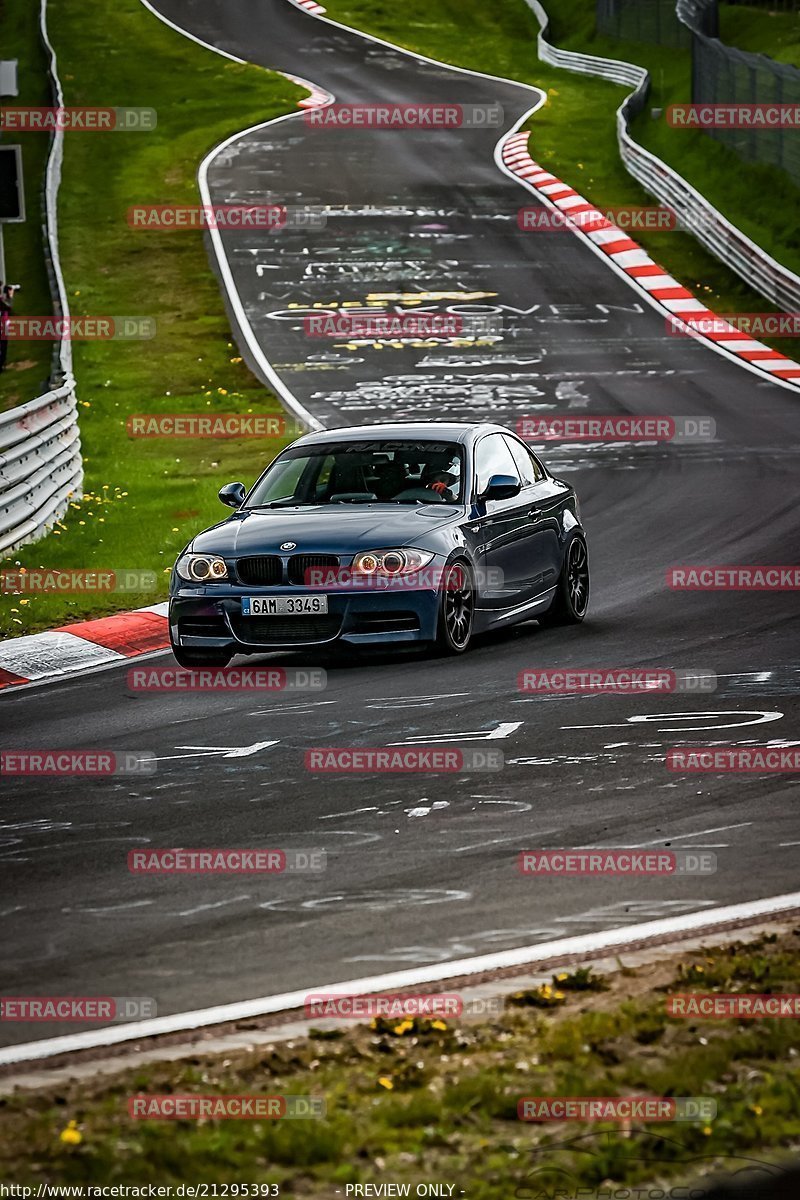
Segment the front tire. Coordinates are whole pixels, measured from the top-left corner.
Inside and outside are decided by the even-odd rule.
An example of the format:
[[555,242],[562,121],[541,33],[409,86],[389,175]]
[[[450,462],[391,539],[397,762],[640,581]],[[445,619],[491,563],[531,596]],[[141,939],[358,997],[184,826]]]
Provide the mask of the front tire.
[[466,652],[470,645],[474,621],[475,603],[475,589],[472,571],[466,560],[457,560],[445,566],[440,592],[436,645],[441,654],[456,655]]
[[580,623],[584,620],[589,602],[590,584],[587,546],[583,537],[576,535],[569,542],[553,600],[548,610],[539,619],[543,625],[563,625]]

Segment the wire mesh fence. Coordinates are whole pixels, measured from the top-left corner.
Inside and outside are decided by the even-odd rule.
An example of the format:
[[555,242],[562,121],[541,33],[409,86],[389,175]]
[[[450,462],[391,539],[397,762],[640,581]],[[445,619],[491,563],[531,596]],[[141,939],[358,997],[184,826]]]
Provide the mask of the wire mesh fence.
[[706,132],[733,150],[744,161],[775,166],[783,170],[800,186],[800,111],[800,71],[759,55],[743,52],[697,33],[694,38],[692,69],[692,99],[695,104],[715,103],[768,106],[788,105],[796,109],[794,123],[785,125],[753,125],[734,128],[707,127]]
[[800,15],[800,0],[724,0],[727,5],[743,6],[762,9],[771,12],[793,12]]
[[597,27],[599,32],[607,36],[626,40],[646,42],[677,48],[689,49],[691,42],[691,32],[677,17],[675,0],[597,0]]
[[[770,112],[737,114],[735,121],[722,124],[716,120],[702,123],[706,132],[736,153],[744,161],[778,167],[800,187],[800,70],[767,57],[728,46],[718,39],[718,0],[596,0],[597,31],[609,36],[692,51],[691,102],[696,105],[762,106]],[[769,12],[781,9],[800,12],[800,0],[782,4],[777,0],[769,0]]]

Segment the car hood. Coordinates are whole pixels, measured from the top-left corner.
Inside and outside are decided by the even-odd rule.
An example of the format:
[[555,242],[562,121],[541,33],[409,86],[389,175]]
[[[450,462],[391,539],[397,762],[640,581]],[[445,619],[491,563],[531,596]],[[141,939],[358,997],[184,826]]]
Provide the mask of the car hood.
[[433,530],[463,518],[464,510],[457,505],[435,505],[412,506],[319,506],[288,510],[242,511],[196,536],[190,548],[196,552],[215,553],[230,557],[252,554],[279,553],[282,543],[295,542],[297,553],[331,553],[344,556],[364,550],[415,545]]

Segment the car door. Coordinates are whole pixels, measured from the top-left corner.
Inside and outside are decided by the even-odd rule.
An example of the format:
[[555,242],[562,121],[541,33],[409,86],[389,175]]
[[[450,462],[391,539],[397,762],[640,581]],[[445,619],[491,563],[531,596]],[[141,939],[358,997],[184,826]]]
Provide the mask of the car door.
[[482,607],[497,608],[510,607],[524,599],[526,564],[525,542],[529,523],[525,503],[519,495],[503,500],[481,500],[492,476],[501,475],[519,479],[519,473],[509,446],[500,432],[484,435],[477,443],[475,450],[473,486],[473,519],[470,523],[470,532],[478,535],[476,549],[483,568],[480,590]]
[[562,512],[566,491],[563,485],[548,475],[537,458],[526,446],[511,435],[502,435],[509,447],[523,486],[518,500],[525,513],[526,525],[519,539],[526,557],[522,568],[524,580],[523,587],[526,595],[532,597],[555,586],[561,568],[562,548]]

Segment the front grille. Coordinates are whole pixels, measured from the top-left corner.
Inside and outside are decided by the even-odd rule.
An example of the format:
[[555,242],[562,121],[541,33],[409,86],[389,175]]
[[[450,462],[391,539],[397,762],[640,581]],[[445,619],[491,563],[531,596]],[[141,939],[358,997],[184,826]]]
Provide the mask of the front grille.
[[270,556],[247,557],[238,560],[236,568],[240,581],[246,585],[271,586],[280,585],[283,581],[283,567],[281,558],[275,554]]
[[308,584],[307,573],[312,570],[335,571],[339,566],[339,560],[338,556],[323,554],[302,554],[292,556],[288,562],[288,576],[290,584],[303,585]]
[[393,611],[355,613],[352,617],[353,624],[352,633],[373,633],[411,631],[419,630],[419,620],[417,614],[412,612]]
[[330,640],[336,636],[341,626],[341,616],[336,614],[302,617],[272,617],[232,618],[232,624],[237,638],[246,643],[255,644],[294,644]]
[[229,632],[223,618],[216,616],[210,617],[196,617],[189,619],[178,620],[178,636],[229,638]]

